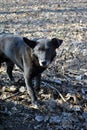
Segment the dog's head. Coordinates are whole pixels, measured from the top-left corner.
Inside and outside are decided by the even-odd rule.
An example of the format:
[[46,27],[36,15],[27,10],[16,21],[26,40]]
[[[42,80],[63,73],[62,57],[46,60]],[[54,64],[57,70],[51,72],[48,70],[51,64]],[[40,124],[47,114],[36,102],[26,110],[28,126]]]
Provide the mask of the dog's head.
[[[62,44],[63,40],[55,38],[51,39],[52,40],[46,39],[41,39],[34,41],[31,40],[27,41],[29,39],[24,38],[25,43],[26,43],[33,49],[33,53],[38,59],[40,66],[45,67],[47,67],[49,65],[56,55],[56,49],[59,48],[60,45]],[[29,42],[30,41],[32,42]]]

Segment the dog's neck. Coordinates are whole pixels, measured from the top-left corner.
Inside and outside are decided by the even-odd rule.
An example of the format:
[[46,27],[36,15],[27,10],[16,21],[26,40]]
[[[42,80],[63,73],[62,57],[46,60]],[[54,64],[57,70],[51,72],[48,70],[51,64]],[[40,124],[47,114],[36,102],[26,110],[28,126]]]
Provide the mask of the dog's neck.
[[32,57],[32,62],[33,66],[40,66],[38,58],[33,54]]

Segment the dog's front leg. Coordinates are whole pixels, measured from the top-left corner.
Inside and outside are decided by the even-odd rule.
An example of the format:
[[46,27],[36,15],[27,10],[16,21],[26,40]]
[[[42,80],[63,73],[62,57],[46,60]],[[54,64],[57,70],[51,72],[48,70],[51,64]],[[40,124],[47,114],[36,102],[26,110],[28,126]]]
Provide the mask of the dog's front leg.
[[37,105],[37,98],[34,91],[33,87],[32,82],[31,72],[29,71],[32,71],[25,68],[24,71],[25,85],[26,83],[27,91],[28,93],[31,98],[32,103],[33,105]]

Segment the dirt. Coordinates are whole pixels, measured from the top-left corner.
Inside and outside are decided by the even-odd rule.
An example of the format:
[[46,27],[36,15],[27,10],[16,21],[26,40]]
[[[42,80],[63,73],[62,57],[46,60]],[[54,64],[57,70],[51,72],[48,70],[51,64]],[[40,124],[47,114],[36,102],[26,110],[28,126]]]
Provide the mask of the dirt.
[[[9,33],[16,34],[30,38],[30,39],[46,37],[47,38],[51,38],[55,37],[63,39],[63,43],[57,51],[57,56],[47,70],[42,74],[41,89],[38,95],[37,95],[41,105],[40,105],[38,109],[34,109],[31,104],[29,95],[27,93],[22,72],[15,66],[13,73],[15,79],[15,83],[11,83],[6,73],[6,67],[4,63],[0,69],[0,130],[59,130],[87,130],[87,63],[86,65],[87,59],[87,0],[80,1],[82,0],[63,0],[65,1],[59,0],[26,0],[17,1],[11,0],[4,0],[0,2],[0,33]],[[58,91],[58,92],[54,90],[55,87]],[[62,99],[61,95],[63,96],[64,100]],[[52,82],[48,82],[51,80]]]

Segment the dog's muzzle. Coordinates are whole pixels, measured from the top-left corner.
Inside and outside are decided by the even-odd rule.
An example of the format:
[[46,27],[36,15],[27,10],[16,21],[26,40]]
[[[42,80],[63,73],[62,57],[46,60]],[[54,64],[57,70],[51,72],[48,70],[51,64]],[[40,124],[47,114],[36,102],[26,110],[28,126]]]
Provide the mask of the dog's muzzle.
[[48,65],[51,63],[49,61],[45,62],[47,61],[40,61],[40,66],[45,67],[45,68],[49,66]]

